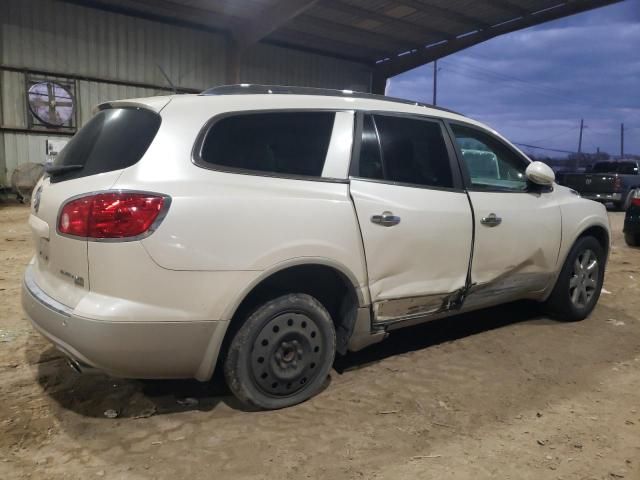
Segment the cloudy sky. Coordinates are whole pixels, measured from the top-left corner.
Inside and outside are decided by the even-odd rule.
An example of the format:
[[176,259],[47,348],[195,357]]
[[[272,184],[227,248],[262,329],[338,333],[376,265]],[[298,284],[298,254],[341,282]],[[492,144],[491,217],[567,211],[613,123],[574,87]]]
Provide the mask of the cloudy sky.
[[[620,123],[625,122],[625,152],[640,154],[640,0],[627,1],[503,36],[439,60],[438,89],[438,104],[463,113],[490,125],[513,141],[571,151],[577,151],[580,119],[584,118],[583,152],[595,152],[597,148],[618,155],[620,150]],[[432,63],[393,78],[388,88],[389,95],[432,103]],[[554,155],[550,152],[537,152]]]

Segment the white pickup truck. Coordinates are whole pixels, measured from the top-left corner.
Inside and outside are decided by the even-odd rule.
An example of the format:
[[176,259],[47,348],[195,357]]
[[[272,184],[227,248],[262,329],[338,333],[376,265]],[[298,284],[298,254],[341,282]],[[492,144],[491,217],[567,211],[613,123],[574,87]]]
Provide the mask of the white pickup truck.
[[261,408],[282,408],[308,399],[322,388],[337,352],[343,354],[383,340],[394,329],[519,299],[537,299],[560,319],[578,320],[588,316],[599,298],[609,247],[609,225],[604,207],[554,183],[554,174],[544,163],[532,162],[508,141],[480,123],[450,111],[374,95],[300,88],[243,85],[215,88],[200,94],[117,101],[101,105],[95,117],[72,138],[35,189],[30,220],[37,251],[24,276],[23,305],[35,328],[66,354],[76,370],[99,369],[111,375],[142,378],[192,378],[208,381],[220,357],[230,389],[244,403]]

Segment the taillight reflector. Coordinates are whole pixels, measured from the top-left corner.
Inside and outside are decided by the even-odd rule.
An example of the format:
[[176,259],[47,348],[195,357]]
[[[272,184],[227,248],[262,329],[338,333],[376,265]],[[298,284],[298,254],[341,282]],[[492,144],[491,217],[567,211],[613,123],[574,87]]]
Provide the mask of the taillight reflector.
[[64,235],[87,238],[104,239],[112,239],[136,237],[147,233],[162,211],[168,207],[168,197],[154,194],[131,192],[105,192],[75,199],[65,204],[60,213],[58,223],[58,232]]
[[622,180],[620,177],[616,176],[614,179],[614,190],[618,191],[619,190],[622,188]]

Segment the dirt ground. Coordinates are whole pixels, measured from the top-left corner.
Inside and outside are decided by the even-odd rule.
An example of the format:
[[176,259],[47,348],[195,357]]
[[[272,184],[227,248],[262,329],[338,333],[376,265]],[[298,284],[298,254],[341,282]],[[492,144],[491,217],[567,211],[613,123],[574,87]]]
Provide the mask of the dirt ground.
[[[609,214],[615,236],[603,294],[595,312],[584,322],[564,324],[547,319],[532,304],[515,304],[436,322],[396,333],[383,343],[338,360],[326,390],[307,403],[277,412],[243,412],[219,379],[207,385],[189,381],[144,382],[75,374],[53,348],[31,328],[20,307],[21,274],[31,254],[27,207],[0,202],[0,479],[169,479],[202,478],[283,479],[318,478],[337,479],[469,479],[640,479],[640,251],[627,248],[621,238],[623,213]],[[104,415],[109,409],[118,412],[115,419]]]

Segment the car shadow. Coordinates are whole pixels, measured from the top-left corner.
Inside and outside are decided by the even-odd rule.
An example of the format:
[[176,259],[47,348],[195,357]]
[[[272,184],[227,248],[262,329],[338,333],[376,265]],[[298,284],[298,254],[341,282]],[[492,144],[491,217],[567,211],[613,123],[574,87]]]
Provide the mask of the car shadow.
[[37,380],[44,392],[62,408],[86,417],[103,418],[143,418],[159,415],[190,411],[210,411],[222,402],[234,410],[250,411],[233,397],[225,384],[222,372],[216,371],[210,382],[200,382],[196,380],[140,380],[116,378],[100,373],[80,374],[69,367],[65,357],[50,345],[40,352],[39,359],[34,362],[37,366]]
[[[30,357],[38,356],[33,362],[38,365],[37,380],[43,390],[62,408],[86,417],[102,418],[111,417],[136,419],[188,411],[209,411],[222,403],[235,411],[253,411],[237,401],[226,386],[221,368],[217,368],[211,381],[202,383],[195,380],[134,380],[115,378],[102,374],[79,374],[68,366],[64,357],[51,346],[43,347],[40,339],[27,349]],[[339,374],[381,361],[386,358],[440,344],[512,324],[539,319],[548,322],[541,313],[538,305],[534,302],[518,302],[438,320],[392,332],[386,340],[360,351],[337,357],[334,364],[335,371]],[[330,376],[325,383],[324,389],[332,382]]]
[[509,325],[526,321],[539,320],[546,323],[554,321],[546,318],[537,302],[529,301],[520,301],[507,304],[431,321],[418,325],[397,330],[390,333],[389,337],[380,343],[373,345],[358,352],[351,352],[344,356],[337,357],[333,367],[340,374],[346,371],[357,369],[393,356],[427,348],[436,345],[470,336]]

